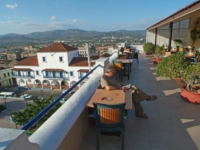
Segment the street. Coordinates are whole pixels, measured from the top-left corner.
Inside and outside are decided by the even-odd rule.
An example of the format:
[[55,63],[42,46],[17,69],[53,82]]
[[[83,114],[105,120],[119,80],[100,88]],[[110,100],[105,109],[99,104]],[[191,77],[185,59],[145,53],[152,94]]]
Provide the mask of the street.
[[[52,95],[54,100],[55,99],[57,98],[63,93],[60,91],[54,91],[50,90],[38,91],[28,90],[26,91],[12,90],[13,91],[19,96],[17,97],[8,97],[7,96],[6,101],[3,98],[1,95],[0,100],[0,105],[5,105],[5,102],[6,102],[7,107],[7,110],[6,110],[1,113],[0,114],[0,127],[5,128],[16,128],[16,124],[10,121],[11,113],[11,112],[22,111],[26,108],[26,102],[28,103],[32,103],[33,101],[31,100],[23,101],[21,97],[20,99],[20,95],[25,94],[29,94],[33,96],[33,97],[42,98],[47,98]],[[72,96],[74,94],[68,94],[65,96],[65,100],[66,100]],[[20,128],[19,125],[18,128]]]

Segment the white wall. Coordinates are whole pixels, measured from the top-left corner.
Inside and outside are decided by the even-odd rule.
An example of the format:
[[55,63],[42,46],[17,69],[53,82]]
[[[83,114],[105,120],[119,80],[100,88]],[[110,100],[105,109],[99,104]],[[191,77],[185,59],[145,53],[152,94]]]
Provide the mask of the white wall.
[[67,52],[68,62],[67,66],[69,64],[74,57],[78,57],[78,50],[74,50],[74,51]]
[[150,31],[146,30],[146,42],[156,43],[155,42],[155,31],[153,30]]
[[36,143],[39,145],[41,150],[54,150],[58,148],[60,144],[68,133],[75,122],[82,112],[99,83],[100,77],[102,76],[103,68],[99,67],[97,71],[96,69],[93,76],[73,95],[49,118],[29,139],[31,142]]

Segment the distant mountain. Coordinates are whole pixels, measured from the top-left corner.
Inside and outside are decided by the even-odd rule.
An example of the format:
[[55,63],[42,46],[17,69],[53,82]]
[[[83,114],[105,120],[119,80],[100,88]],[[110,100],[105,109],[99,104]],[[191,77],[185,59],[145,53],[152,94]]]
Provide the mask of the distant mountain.
[[35,32],[28,34],[21,35],[12,33],[0,36],[0,43],[7,43],[14,42],[25,43],[37,41],[46,40],[60,40],[79,39],[90,39],[94,38],[111,37],[113,36],[117,38],[125,37],[129,36],[135,38],[144,38],[146,34],[145,30],[124,30],[105,32],[92,31],[88,31],[77,29],[71,29],[67,30],[56,30],[41,32]]
[[11,33],[11,34],[4,35],[0,36],[0,43],[4,43],[17,42],[30,42],[35,40],[36,39],[32,39],[27,37],[23,35],[20,35]]

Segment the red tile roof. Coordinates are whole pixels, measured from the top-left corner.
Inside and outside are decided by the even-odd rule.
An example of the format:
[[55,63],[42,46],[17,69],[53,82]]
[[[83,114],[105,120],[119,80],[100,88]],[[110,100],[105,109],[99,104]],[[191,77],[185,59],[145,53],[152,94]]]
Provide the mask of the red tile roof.
[[99,56],[90,56],[90,58],[91,60],[95,60],[99,59]]
[[75,50],[77,50],[77,48],[73,47],[70,46],[62,43],[54,43],[48,46],[43,48],[36,53],[45,52],[67,52]]
[[110,54],[106,53],[103,54],[98,57],[110,57]]
[[31,56],[33,57],[29,57],[20,61],[19,60],[15,66],[39,66],[37,56]]
[[76,72],[89,72],[89,69],[80,69]]
[[31,71],[31,69],[29,68],[14,68],[11,70],[16,70],[23,71],[21,70],[26,71]]
[[65,70],[61,69],[57,69],[47,68],[41,71],[46,71],[57,72],[61,72]]
[[[86,57],[74,57],[70,63],[69,66],[88,66],[88,58]],[[95,65],[95,62],[91,62],[91,66]]]

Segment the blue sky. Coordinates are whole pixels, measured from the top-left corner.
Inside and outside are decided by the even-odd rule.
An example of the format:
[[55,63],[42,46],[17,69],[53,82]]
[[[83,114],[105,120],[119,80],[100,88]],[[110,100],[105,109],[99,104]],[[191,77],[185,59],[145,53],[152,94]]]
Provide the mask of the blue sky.
[[103,31],[130,30],[143,30],[164,18],[170,15],[178,10],[195,1],[196,0],[128,0],[63,0],[7,0],[0,0],[0,35],[11,33],[26,34],[34,32],[38,32],[51,30],[62,29],[81,29],[89,31],[93,30],[98,31]]

